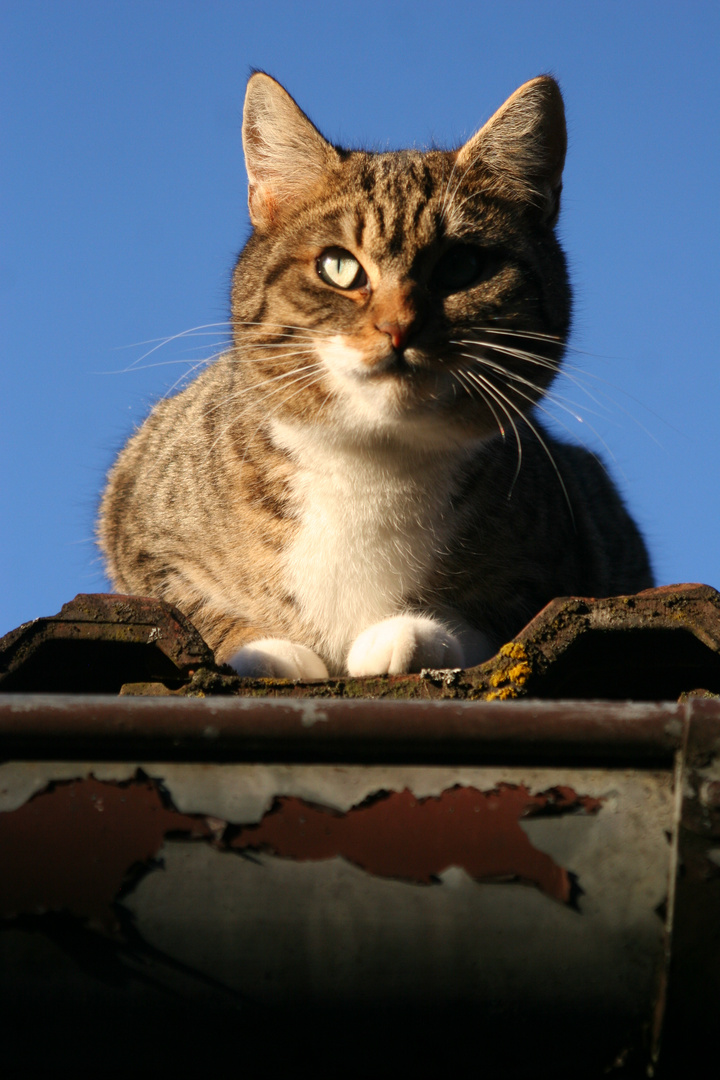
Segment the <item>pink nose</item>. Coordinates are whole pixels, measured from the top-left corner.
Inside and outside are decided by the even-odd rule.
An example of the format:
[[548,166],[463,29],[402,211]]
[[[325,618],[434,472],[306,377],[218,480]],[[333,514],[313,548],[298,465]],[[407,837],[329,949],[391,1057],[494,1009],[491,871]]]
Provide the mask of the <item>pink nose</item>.
[[387,334],[390,338],[394,350],[401,351],[405,345],[411,329],[411,322],[395,322],[385,321],[376,324],[376,328],[381,332]]

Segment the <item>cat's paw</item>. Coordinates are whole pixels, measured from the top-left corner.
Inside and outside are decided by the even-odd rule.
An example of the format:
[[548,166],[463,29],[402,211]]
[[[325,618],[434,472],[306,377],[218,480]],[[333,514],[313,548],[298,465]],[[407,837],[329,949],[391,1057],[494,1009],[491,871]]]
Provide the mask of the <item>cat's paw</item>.
[[297,680],[327,679],[329,675],[326,666],[320,657],[309,648],[286,639],[267,638],[252,642],[242,648],[231,657],[228,662],[240,676],[248,677],[283,678]]
[[402,615],[387,619],[371,626],[361,633],[351,647],[347,660],[348,673],[352,676],[363,676],[417,672],[426,667],[439,668],[463,667],[463,650],[459,641],[444,624],[428,616],[416,615]]

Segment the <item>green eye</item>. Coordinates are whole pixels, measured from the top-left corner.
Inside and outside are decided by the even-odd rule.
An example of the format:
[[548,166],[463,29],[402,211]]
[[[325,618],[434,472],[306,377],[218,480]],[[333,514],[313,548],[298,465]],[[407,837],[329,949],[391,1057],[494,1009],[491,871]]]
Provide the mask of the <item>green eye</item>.
[[431,288],[435,291],[449,294],[463,290],[483,279],[491,276],[493,260],[481,248],[467,244],[456,244],[443,254],[435,266],[431,278]]
[[360,288],[366,284],[367,280],[365,272],[360,264],[354,256],[344,249],[340,248],[329,248],[317,260],[317,270],[320,277],[326,284],[347,290]]

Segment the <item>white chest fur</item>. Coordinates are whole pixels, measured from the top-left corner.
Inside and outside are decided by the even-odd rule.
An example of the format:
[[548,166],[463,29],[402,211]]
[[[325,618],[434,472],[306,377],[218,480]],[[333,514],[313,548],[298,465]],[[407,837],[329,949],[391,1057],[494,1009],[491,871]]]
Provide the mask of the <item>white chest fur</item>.
[[293,484],[299,519],[297,535],[285,553],[285,579],[298,604],[304,621],[313,630],[332,669],[341,671],[351,642],[368,626],[406,609],[407,597],[422,599],[425,583],[447,536],[447,520],[450,496],[448,478],[453,472],[448,460],[401,457],[354,448],[327,446],[300,427],[276,424],[273,433],[276,442],[292,452],[298,469]]

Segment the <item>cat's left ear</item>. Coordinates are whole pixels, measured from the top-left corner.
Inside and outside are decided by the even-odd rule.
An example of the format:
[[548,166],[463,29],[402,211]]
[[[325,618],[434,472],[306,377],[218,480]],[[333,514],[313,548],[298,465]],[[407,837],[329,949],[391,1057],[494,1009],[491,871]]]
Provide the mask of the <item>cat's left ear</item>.
[[457,166],[470,172],[476,162],[485,166],[493,177],[499,194],[503,197],[526,202],[538,208],[547,223],[554,224],[558,216],[567,138],[563,100],[557,82],[551,76],[541,76],[522,85],[490,119],[458,152]]
[[243,120],[243,143],[249,183],[249,206],[251,221],[257,228],[267,228],[292,204],[310,197],[323,177],[339,160],[338,151],[327,142],[280,84],[263,72],[256,72],[249,80],[246,92]]

